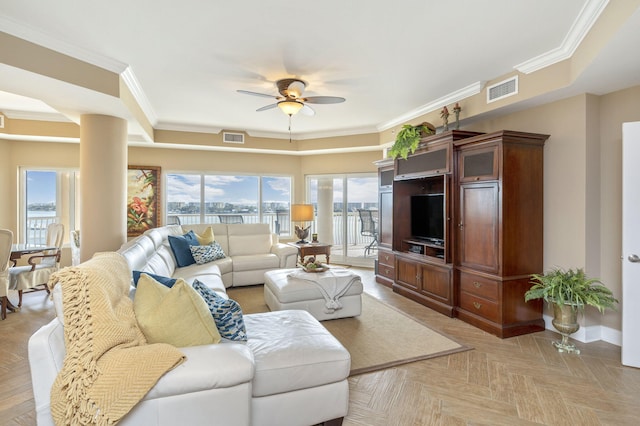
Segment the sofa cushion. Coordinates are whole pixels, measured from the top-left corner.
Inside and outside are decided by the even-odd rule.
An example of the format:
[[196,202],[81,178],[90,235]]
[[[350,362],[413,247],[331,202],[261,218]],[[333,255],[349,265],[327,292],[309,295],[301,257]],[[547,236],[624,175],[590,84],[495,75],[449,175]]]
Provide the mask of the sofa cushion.
[[191,253],[189,246],[192,245],[200,245],[193,231],[190,231],[181,236],[168,235],[168,240],[176,260],[177,266],[182,267],[196,263]]
[[226,257],[224,252],[218,243],[214,242],[209,245],[191,246],[190,247],[191,252],[194,259],[197,264],[203,264],[211,262]]
[[173,287],[169,288],[159,283],[146,274],[141,274],[134,300],[134,310],[138,324],[149,343],[167,343],[179,347],[193,346],[216,343],[220,342],[220,336],[214,321],[204,300],[193,288],[182,279],[178,279]]
[[170,288],[175,284],[176,280],[175,278],[172,278],[158,275],[147,272],[143,272],[134,270],[132,271],[133,281],[133,285],[136,287],[140,278],[141,274],[147,274],[156,281]]
[[221,337],[233,341],[246,341],[247,338],[242,309],[236,301],[223,298],[196,279],[193,284],[193,288],[203,297],[215,322]]
[[253,350],[256,368],[252,388],[253,397],[266,396],[338,382],[348,377],[350,370],[350,354],[334,336],[305,310],[286,310],[282,311],[245,315],[244,317],[248,338],[247,345]]
[[235,272],[259,270],[265,270],[279,268],[279,259],[275,254],[265,253],[250,255],[237,255],[233,257],[233,271]]
[[252,235],[229,235],[229,255],[233,257],[240,255],[251,255],[269,253],[271,250],[272,242],[270,234],[256,234]]

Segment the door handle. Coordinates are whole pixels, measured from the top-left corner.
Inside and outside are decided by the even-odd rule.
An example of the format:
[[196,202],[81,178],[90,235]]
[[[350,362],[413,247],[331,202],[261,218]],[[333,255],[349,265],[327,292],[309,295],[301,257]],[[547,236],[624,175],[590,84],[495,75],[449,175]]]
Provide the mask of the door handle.
[[638,255],[634,254],[628,256],[628,260],[633,263],[640,263],[640,257]]

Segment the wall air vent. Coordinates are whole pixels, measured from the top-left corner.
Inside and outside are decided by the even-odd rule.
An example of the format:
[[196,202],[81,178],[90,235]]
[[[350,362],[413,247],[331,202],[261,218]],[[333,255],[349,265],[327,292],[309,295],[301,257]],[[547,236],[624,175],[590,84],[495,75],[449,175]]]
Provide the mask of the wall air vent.
[[511,78],[500,82],[488,87],[487,90],[487,104],[510,96],[514,95],[518,93],[518,75]]
[[5,119],[4,115],[0,114],[0,128],[4,128],[4,117]]
[[244,134],[240,133],[223,132],[223,142],[226,143],[240,144],[244,144]]

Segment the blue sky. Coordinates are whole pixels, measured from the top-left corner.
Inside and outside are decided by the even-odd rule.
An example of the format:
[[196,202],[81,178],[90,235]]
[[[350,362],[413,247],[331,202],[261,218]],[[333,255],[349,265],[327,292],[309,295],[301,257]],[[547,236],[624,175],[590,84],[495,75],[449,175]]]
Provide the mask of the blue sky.
[[50,171],[27,171],[27,203],[56,203],[56,172]]

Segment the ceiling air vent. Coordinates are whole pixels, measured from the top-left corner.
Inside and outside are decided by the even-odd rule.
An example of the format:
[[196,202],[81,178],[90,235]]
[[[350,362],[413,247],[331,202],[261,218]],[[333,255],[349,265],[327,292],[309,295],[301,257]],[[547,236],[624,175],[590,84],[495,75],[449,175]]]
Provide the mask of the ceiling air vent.
[[223,142],[225,143],[244,144],[244,134],[240,133],[223,132]]
[[510,96],[514,95],[518,93],[518,75],[511,78],[498,83],[488,87],[487,90],[487,104]]

